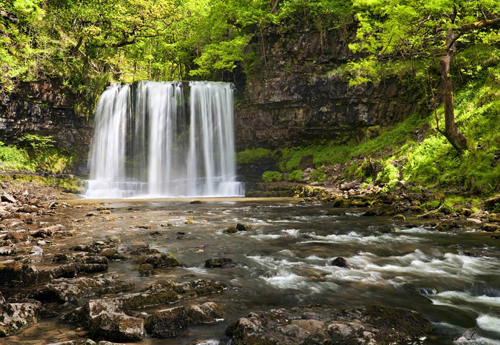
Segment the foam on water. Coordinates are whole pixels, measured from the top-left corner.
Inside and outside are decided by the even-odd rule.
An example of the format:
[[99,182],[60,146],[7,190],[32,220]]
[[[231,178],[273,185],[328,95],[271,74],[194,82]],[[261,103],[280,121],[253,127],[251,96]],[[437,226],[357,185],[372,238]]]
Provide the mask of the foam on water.
[[500,318],[494,316],[488,315],[480,315],[477,319],[477,325],[482,329],[497,334],[500,338]]

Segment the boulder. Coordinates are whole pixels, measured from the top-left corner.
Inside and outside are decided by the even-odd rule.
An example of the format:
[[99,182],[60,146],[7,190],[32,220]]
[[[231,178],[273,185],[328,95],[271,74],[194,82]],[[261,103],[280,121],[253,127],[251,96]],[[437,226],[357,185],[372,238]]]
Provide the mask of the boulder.
[[206,268],[219,268],[234,267],[235,265],[232,259],[230,258],[214,258],[206,260],[205,265]]
[[208,302],[200,305],[185,306],[167,309],[155,313],[146,319],[146,331],[153,337],[164,338],[175,337],[177,336],[191,326],[216,322],[219,319],[223,318],[223,314],[221,310],[221,306],[212,302]]
[[11,335],[26,327],[36,323],[41,319],[42,309],[41,303],[37,301],[28,301],[24,303],[7,303],[0,292],[0,337]]
[[345,268],[349,268],[350,266],[346,259],[342,257],[336,257],[331,263],[332,266],[335,266]]
[[144,335],[144,320],[140,318],[136,318],[125,314],[123,310],[124,309],[123,300],[115,298],[116,299],[101,299],[88,301],[82,308],[80,312],[80,320],[92,335],[96,337],[102,337],[111,341],[138,341],[143,339]]
[[485,205],[488,210],[492,210],[499,206],[500,206],[500,194],[488,199],[485,201]]
[[168,253],[156,253],[158,254],[153,254],[141,255],[137,258],[136,262],[140,264],[151,264],[154,268],[163,267],[172,267],[183,266],[172,254]]

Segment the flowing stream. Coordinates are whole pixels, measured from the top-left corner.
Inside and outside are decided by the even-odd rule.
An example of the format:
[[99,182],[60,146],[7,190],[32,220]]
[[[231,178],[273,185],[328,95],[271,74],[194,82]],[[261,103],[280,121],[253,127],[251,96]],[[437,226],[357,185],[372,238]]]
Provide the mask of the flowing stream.
[[[191,344],[203,340],[223,344],[227,342],[224,332],[229,323],[254,311],[313,304],[325,304],[351,308],[374,304],[406,308],[423,312],[431,321],[436,329],[424,343],[436,345],[452,344],[468,328],[476,326],[482,341],[459,342],[462,344],[500,344],[500,241],[491,239],[490,234],[479,232],[439,232],[421,226],[418,222],[409,228],[396,224],[398,232],[382,233],[380,226],[394,223],[387,217],[364,217],[360,210],[339,210],[327,205],[298,204],[294,199],[208,199],[201,204],[191,204],[184,199],[111,202],[109,206],[117,221],[107,222],[96,216],[78,223],[78,233],[72,238],[53,246],[58,253],[70,252],[68,246],[108,237],[120,238],[119,250],[125,254],[135,246],[148,244],[159,251],[173,253],[186,267],[159,269],[158,276],[140,277],[135,263],[131,260],[110,263],[109,273],[121,279],[134,282],[138,290],[157,280],[166,279],[181,281],[196,279],[216,279],[228,284],[229,289],[218,295],[200,298],[196,302],[213,301],[225,304],[226,319],[215,324],[193,327],[176,339],[144,339],[143,344]],[[53,324],[58,321],[45,320],[19,335],[9,338],[12,344],[36,344],[33,338],[44,334],[43,339],[54,342],[77,338],[76,326]],[[232,268],[210,269],[204,267],[205,260],[215,257],[230,257],[238,265]],[[89,201],[75,201],[83,204],[83,209],[67,209],[60,220],[67,223],[96,207]],[[253,226],[253,230],[227,234],[222,231],[238,222]],[[339,256],[344,257],[351,265],[351,269],[332,266],[331,261]],[[152,225],[150,230],[139,229],[144,224]],[[476,252],[478,256],[466,255],[466,250]],[[171,227],[161,227],[168,222]]]
[[233,128],[233,89],[230,83],[210,82],[190,82],[189,87],[189,107],[185,102],[183,84],[176,82],[141,82],[131,85],[116,84],[111,86],[101,95],[96,109],[95,122],[95,133],[91,148],[90,161],[91,178],[88,183],[87,198],[117,198],[142,196],[153,197],[207,196],[238,196],[244,194],[243,184],[236,181],[235,152]]

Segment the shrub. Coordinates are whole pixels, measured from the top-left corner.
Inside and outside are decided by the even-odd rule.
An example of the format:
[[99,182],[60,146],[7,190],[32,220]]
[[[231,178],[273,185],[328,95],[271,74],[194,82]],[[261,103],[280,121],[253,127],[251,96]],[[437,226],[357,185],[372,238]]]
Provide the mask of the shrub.
[[262,181],[267,182],[278,182],[282,181],[283,178],[281,173],[277,171],[267,171],[263,173],[262,177]]

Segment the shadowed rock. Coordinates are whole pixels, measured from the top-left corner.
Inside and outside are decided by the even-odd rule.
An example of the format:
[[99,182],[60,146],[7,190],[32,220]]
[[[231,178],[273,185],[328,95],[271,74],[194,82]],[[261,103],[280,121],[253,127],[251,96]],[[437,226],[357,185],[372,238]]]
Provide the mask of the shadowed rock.
[[191,326],[202,324],[212,323],[223,317],[223,314],[220,306],[212,302],[208,302],[203,304],[186,307],[185,306],[168,309],[157,312],[149,317],[146,322],[146,330],[152,337],[163,338],[176,337]]
[[226,334],[231,337],[231,344],[235,345],[254,344],[277,344],[284,345],[307,344],[342,344],[346,345],[377,344],[401,344],[412,343],[432,330],[432,324],[420,313],[404,309],[375,306],[352,310],[340,309],[328,306],[310,306],[308,307],[297,307],[289,310],[283,309],[276,309],[265,312],[252,313],[246,318],[241,318],[227,328]]

